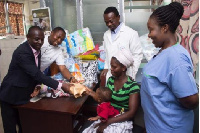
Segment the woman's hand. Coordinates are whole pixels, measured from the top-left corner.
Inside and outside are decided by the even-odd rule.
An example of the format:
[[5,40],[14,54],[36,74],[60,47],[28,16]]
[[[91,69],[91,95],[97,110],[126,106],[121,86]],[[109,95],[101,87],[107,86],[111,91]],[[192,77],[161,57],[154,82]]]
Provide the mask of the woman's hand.
[[194,109],[198,106],[199,102],[199,98],[198,94],[193,94],[195,95],[187,96],[189,97],[179,98],[180,103],[186,108],[189,109]]
[[94,126],[97,127],[98,126],[96,133],[103,133],[104,129],[106,129],[108,125],[107,122],[102,122],[97,125]]

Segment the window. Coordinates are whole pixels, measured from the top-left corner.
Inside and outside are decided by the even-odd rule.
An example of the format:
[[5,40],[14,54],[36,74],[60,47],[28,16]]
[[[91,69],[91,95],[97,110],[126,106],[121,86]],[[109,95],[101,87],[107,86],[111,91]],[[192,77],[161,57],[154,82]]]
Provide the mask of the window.
[[[21,3],[11,2],[7,2],[6,4],[8,13],[8,17],[7,18],[9,19],[6,19],[5,4],[4,2],[0,2],[0,36],[5,36],[7,32],[8,33],[12,33],[17,36],[22,35],[24,35],[23,17],[23,6],[25,6]],[[9,29],[9,25],[10,27],[10,32]]]
[[6,33],[6,22],[5,19],[6,21],[5,17],[6,18],[5,14],[4,3],[2,2],[0,2],[0,36],[4,36]]

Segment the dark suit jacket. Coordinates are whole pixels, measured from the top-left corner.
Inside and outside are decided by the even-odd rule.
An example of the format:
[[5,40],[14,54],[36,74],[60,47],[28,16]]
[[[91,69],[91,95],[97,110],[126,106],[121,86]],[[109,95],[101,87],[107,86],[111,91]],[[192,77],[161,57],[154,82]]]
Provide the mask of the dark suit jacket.
[[56,89],[58,86],[58,81],[56,81],[44,75],[40,70],[40,65],[41,53],[38,57],[38,68],[35,62],[35,58],[32,50],[30,46],[27,41],[22,44],[18,46],[16,50],[14,52],[12,58],[7,75],[5,77],[1,85],[0,92],[0,100],[8,103],[16,105],[23,104],[27,103],[30,99],[30,95],[33,91],[36,85],[42,83],[52,88]]

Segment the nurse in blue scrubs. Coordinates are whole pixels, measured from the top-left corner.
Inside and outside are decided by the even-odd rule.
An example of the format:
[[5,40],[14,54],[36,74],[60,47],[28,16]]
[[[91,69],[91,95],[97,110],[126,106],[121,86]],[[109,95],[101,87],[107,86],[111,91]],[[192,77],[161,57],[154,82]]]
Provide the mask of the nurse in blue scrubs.
[[149,32],[148,37],[151,38],[155,47],[161,48],[158,54],[153,57],[143,69],[143,75],[141,89],[140,93],[141,95],[141,102],[144,113],[145,124],[147,133],[193,133],[194,115],[193,110],[198,104],[198,93],[194,78],[193,77],[193,67],[191,58],[187,50],[178,43],[176,37],[175,32],[179,24],[180,19],[182,16],[184,11],[183,7],[180,3],[176,2],[172,2],[171,4],[157,8],[151,15],[149,19],[147,24]]

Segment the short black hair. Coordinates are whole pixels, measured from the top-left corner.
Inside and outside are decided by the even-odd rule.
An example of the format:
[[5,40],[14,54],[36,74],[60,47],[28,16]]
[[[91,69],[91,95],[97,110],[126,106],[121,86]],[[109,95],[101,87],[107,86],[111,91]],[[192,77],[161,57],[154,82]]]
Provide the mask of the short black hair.
[[114,16],[119,16],[119,13],[116,7],[107,7],[104,12],[104,14],[108,14],[108,13],[112,12],[116,15]]
[[65,30],[61,27],[55,27],[52,31],[54,32],[61,31],[65,34],[66,34]]
[[38,30],[43,32],[43,30],[38,26],[31,26],[28,31],[27,37],[28,36],[32,35],[32,34],[34,30]]
[[109,102],[111,99],[112,95],[112,91],[107,87],[99,87],[99,91],[101,91],[101,97],[104,102]]
[[167,24],[169,25],[169,29],[172,33],[176,33],[175,32],[179,24],[181,18],[183,14],[184,10],[183,5],[182,7],[181,3],[177,2],[173,2],[168,5],[164,6],[162,6],[158,8],[151,14],[150,18],[155,18],[160,26],[165,26],[163,25]]

